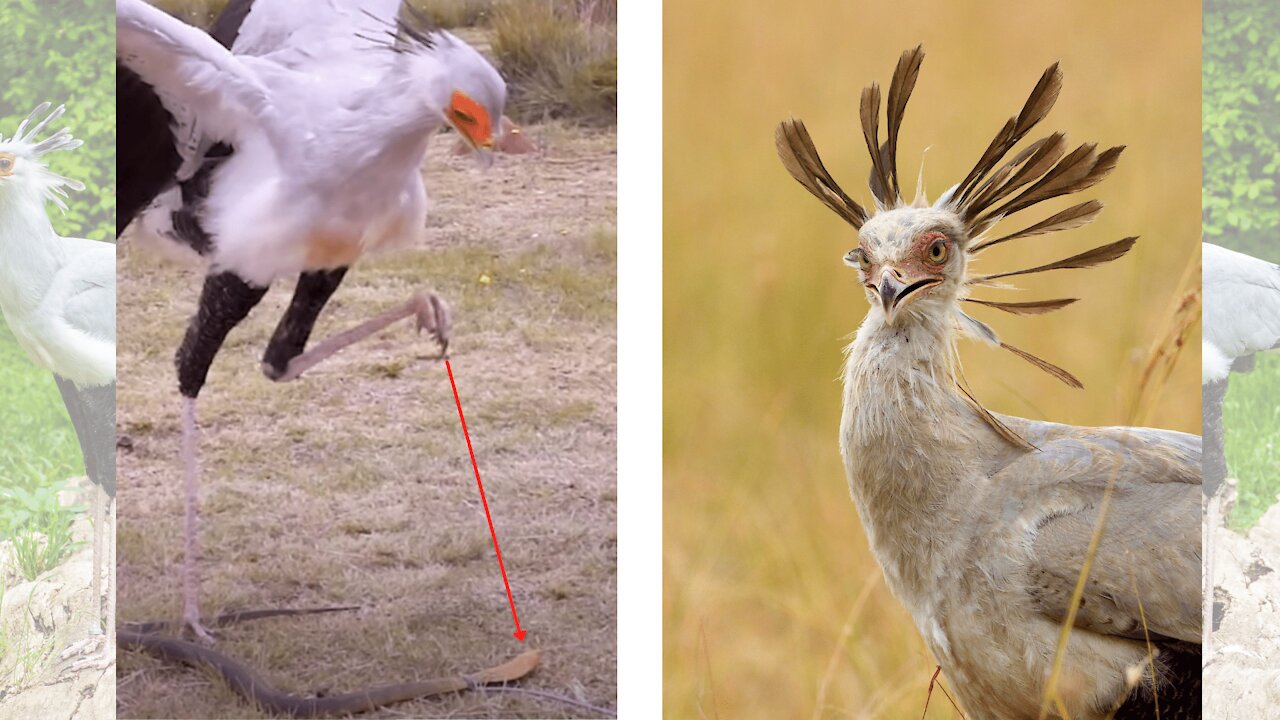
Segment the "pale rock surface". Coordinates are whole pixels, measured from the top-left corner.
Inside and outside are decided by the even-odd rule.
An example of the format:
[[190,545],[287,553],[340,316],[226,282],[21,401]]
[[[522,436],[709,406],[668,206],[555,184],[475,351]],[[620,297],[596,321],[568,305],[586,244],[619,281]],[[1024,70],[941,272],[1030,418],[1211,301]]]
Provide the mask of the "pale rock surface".
[[[61,659],[60,655],[67,646],[83,638],[91,624],[94,600],[90,585],[92,562],[92,526],[87,514],[80,514],[73,523],[72,535],[82,545],[60,565],[29,582],[14,572],[10,542],[0,543],[0,564],[5,590],[0,608],[0,631],[5,641],[0,658],[0,719],[39,718],[43,720],[110,720],[115,718],[116,688],[115,663],[102,670],[90,669],[71,674],[66,668],[80,658]],[[114,572],[108,567],[104,572],[104,582],[114,583]]]
[[1214,657],[1205,669],[1204,705],[1205,717],[1217,720],[1253,720],[1275,716],[1280,704],[1280,503],[1271,507],[1255,527],[1244,536],[1225,528],[1215,528],[1217,544],[1216,597],[1221,617],[1214,639]]

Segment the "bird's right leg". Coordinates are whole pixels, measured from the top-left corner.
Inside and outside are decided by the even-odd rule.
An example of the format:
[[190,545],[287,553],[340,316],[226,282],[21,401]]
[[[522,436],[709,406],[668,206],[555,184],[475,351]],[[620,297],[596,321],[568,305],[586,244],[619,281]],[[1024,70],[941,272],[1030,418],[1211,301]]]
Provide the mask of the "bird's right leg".
[[447,304],[434,293],[415,294],[405,303],[370,319],[360,325],[329,337],[303,352],[319,314],[344,277],[347,267],[335,270],[303,273],[300,277],[291,304],[274,333],[263,358],[263,371],[269,378],[281,382],[294,380],[307,370],[346,347],[366,338],[403,318],[416,317],[419,330],[427,329],[440,345],[442,358],[447,351],[451,321]]
[[241,322],[264,295],[267,288],[252,286],[231,273],[223,272],[206,276],[196,315],[191,320],[176,359],[180,391],[183,397],[182,453],[184,466],[185,522],[183,581],[183,625],[203,641],[209,642],[213,639],[201,622],[198,602],[199,582],[197,571],[198,541],[198,482],[199,476],[198,437],[199,429],[196,416],[196,399],[205,382],[213,360],[231,329]]

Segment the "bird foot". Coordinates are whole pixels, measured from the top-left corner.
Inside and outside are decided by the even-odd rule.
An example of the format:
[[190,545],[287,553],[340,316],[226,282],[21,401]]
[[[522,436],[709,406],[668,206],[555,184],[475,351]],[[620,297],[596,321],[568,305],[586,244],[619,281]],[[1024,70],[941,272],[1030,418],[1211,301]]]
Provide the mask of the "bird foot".
[[84,656],[64,668],[63,674],[74,674],[86,670],[104,670],[111,666],[115,659],[115,649],[113,644],[107,641],[101,630],[94,631],[86,638],[67,647],[59,656],[62,662],[78,656]]
[[60,660],[64,661],[76,656],[88,654],[97,649],[105,643],[105,637],[100,630],[85,638],[68,646],[59,656]]
[[198,616],[186,616],[183,620],[181,634],[185,637],[194,639],[206,645],[212,645],[216,644],[216,636],[214,632],[204,626]]
[[418,293],[413,299],[416,318],[416,326],[419,334],[425,329],[441,348],[439,358],[444,359],[448,357],[447,353],[450,338],[451,322],[451,314],[448,306],[443,299],[434,293]]

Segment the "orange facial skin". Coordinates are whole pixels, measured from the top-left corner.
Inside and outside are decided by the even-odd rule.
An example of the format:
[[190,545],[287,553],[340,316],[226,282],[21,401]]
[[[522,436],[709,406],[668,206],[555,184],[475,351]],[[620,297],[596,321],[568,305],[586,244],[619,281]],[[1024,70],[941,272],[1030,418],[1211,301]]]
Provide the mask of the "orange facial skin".
[[494,143],[492,133],[492,121],[484,107],[460,90],[454,90],[447,114],[455,128],[475,147],[483,149],[492,149]]
[[12,154],[7,152],[0,152],[0,177],[5,177],[13,174],[16,161],[16,157]]

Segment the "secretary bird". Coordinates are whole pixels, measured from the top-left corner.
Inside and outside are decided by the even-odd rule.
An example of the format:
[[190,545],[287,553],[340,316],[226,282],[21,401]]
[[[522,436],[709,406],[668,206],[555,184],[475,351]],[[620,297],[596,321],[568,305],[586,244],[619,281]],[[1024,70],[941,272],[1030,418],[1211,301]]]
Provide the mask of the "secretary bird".
[[1252,370],[1255,353],[1280,348],[1280,266],[1212,244],[1203,243],[1203,286],[1202,343],[1203,423],[1207,443],[1204,471],[1205,517],[1205,570],[1204,577],[1206,662],[1212,661],[1212,602],[1216,567],[1213,535],[1225,520],[1221,505],[1228,474],[1224,445],[1223,404],[1231,372]]
[[[354,262],[365,253],[414,239],[424,230],[427,206],[420,170],[430,137],[445,124],[454,127],[484,163],[490,160],[497,118],[501,118],[507,89],[500,75],[477,51],[450,34],[430,27],[409,6],[388,0],[338,0],[310,5],[304,14],[288,0],[232,0],[208,35],[138,0],[117,0],[118,62],[134,76],[133,90],[159,103],[165,111],[141,114],[160,126],[121,130],[121,139],[155,137],[163,150],[148,156],[171,168],[174,151],[180,160],[165,210],[147,212],[153,230],[196,251],[210,263],[196,313],[175,359],[183,405],[183,454],[186,502],[183,619],[185,627],[206,642],[211,638],[200,621],[196,556],[198,466],[196,400],[212,362],[228,333],[247,316],[277,277],[299,275],[294,297],[265,350],[262,369],[270,379],[292,381],[327,356],[403,318],[414,317],[447,352],[450,324],[448,307],[435,293],[422,293],[361,325],[304,350],[317,317]],[[161,173],[131,169],[121,177],[150,181]],[[122,147],[121,158],[149,157]]]
[[[775,138],[782,163],[795,179],[859,231],[859,245],[846,255],[872,307],[847,350],[840,440],[850,491],[888,586],[909,611],[926,644],[953,682],[970,718],[1004,720],[1059,716],[1059,708],[1077,720],[1154,717],[1157,700],[1162,718],[1200,718],[1200,439],[1194,435],[1144,428],[1082,428],[997,414],[985,409],[964,387],[955,341],[964,335],[1003,348],[1076,388],[1081,383],[1065,370],[1000,340],[992,329],[961,308],[963,302],[1021,315],[1037,315],[1065,307],[1075,299],[1000,302],[969,297],[971,289],[1029,273],[1091,267],[1122,257],[1136,240],[1128,238],[1034,268],[983,274],[968,271],[973,256],[997,244],[1082,226],[1096,217],[1103,205],[1089,199],[1013,233],[990,233],[996,223],[1040,202],[1086,190],[1111,173],[1122,150],[1086,143],[1069,152],[1060,131],[1031,143],[1007,162],[1000,162],[1054,106],[1062,81],[1057,63],[1044,72],[1018,116],[1009,119],[966,177],[930,205],[919,187],[913,203],[903,201],[896,158],[899,127],[924,56],[920,46],[902,54],[887,96],[887,140],[879,141],[880,88],[873,84],[861,93],[861,124],[871,156],[874,214],[847,195],[827,172],[801,120],[781,122]],[[1105,529],[1074,617],[1071,602],[1108,484],[1115,482]],[[1071,631],[1054,696],[1048,687],[1061,632],[1068,621]]]
[[[67,189],[83,190],[83,184],[51,172],[41,158],[52,151],[73,149],[81,145],[65,127],[40,141],[39,134],[64,114],[65,107],[43,103],[34,109],[9,140],[0,137],[0,287],[0,308],[14,337],[34,364],[52,373],[78,438],[88,478],[95,485],[92,577],[91,582],[95,611],[89,638],[68,648],[63,657],[87,652],[89,656],[71,666],[105,668],[114,660],[114,612],[107,601],[108,630],[104,638],[101,621],[103,597],[101,584],[104,529],[115,494],[115,247],[110,243],[62,237],[55,232],[46,213],[46,202],[66,210]],[[94,656],[92,649],[102,645],[103,653]]]

